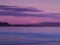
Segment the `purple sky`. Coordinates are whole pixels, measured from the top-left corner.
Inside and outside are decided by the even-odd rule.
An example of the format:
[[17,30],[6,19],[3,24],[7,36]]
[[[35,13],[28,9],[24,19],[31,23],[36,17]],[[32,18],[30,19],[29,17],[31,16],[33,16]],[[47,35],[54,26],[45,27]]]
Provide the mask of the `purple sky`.
[[47,22],[60,22],[60,0],[0,0],[0,22],[8,22],[12,24],[28,24],[26,23],[30,24],[28,23],[34,23]]

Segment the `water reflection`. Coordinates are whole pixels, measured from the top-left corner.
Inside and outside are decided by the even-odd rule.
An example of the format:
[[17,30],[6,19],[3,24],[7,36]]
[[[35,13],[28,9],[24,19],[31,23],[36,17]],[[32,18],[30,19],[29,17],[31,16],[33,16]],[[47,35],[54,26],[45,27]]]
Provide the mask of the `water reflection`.
[[[1,30],[0,30],[0,45],[60,45],[60,34],[50,34],[50,33],[32,33],[33,28],[32,29],[30,28],[30,29],[29,28],[27,30],[29,29],[30,30],[31,29],[30,33],[29,33],[26,31],[26,32],[24,32],[25,30],[22,31],[22,30],[21,30],[22,32],[20,32],[20,30],[19,30],[19,32],[16,32],[17,31],[17,29],[12,29],[10,30],[10,28],[9,29],[6,28],[4,31],[2,28],[0,28]],[[22,29],[22,28],[19,28],[19,29]],[[14,31],[14,30],[16,30]],[[10,31],[9,30],[10,30]],[[37,31],[37,30],[36,31]],[[27,32],[27,33],[26,32]]]
[[[36,36],[38,34],[30,34],[30,33],[26,33],[26,34],[25,33],[19,33],[17,34],[17,33],[7,33],[7,32],[4,33],[4,32],[3,33],[0,33],[0,45],[57,45],[57,44],[60,45],[60,39],[59,38],[48,38],[44,36],[48,34],[43,35],[45,38],[42,37],[42,38]],[[28,37],[29,35],[32,35],[32,36]],[[36,37],[31,37],[35,35]],[[37,36],[40,36],[41,34]],[[20,35],[19,34],[20,34]]]

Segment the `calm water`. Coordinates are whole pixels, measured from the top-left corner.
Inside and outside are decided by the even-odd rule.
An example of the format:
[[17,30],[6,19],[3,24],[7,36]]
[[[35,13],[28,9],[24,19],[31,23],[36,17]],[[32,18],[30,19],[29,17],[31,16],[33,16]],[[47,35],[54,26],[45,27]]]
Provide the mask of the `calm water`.
[[60,45],[60,27],[0,27],[0,45]]

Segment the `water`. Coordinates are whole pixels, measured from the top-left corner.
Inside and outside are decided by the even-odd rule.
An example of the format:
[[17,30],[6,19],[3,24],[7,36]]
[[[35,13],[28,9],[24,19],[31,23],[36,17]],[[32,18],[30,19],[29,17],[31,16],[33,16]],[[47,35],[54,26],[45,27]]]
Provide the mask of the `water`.
[[0,27],[0,45],[60,45],[60,27]]

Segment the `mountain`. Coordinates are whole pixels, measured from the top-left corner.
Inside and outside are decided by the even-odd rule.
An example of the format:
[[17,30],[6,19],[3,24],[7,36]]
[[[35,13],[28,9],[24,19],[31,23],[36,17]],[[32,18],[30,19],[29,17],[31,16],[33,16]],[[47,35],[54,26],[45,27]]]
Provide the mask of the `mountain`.
[[45,26],[50,27],[55,27],[60,26],[60,23],[56,22],[46,22],[42,23],[38,23],[34,25],[39,26],[40,26],[47,27]]
[[46,22],[42,23],[30,24],[15,24],[13,25],[6,22],[0,22],[0,26],[19,26],[30,27],[60,27],[60,23],[54,22]]
[[6,22],[0,22],[0,26],[10,26],[10,24]]

